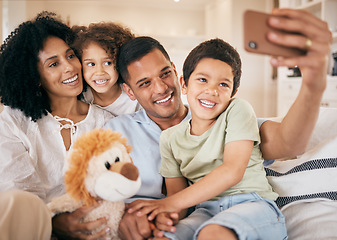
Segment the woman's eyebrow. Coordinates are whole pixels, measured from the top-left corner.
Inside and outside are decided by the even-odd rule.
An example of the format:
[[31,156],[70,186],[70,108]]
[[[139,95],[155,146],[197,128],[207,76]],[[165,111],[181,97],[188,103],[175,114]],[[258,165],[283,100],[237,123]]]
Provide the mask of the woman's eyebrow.
[[[57,55],[53,55],[55,56],[52,56],[48,58],[44,61],[44,64],[49,60],[56,58],[57,58]],[[65,53],[68,53],[69,51],[73,51],[73,49],[69,48],[68,48]]]
[[57,56],[55,55],[53,56],[52,56],[46,59],[43,64],[45,65],[47,61],[51,60],[52,59],[57,58]]

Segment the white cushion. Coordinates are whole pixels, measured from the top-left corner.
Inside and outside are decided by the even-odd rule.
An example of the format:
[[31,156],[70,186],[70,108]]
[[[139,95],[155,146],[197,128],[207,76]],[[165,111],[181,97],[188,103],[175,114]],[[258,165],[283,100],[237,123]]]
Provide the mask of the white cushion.
[[276,161],[266,169],[268,180],[275,190],[279,195],[277,202],[286,218],[286,222],[289,239],[337,239],[337,140],[337,108],[321,108],[319,118],[305,153],[295,159],[283,161]]
[[318,119],[314,130],[311,138],[306,149],[307,151],[311,149],[317,145],[323,142],[336,135],[337,135],[337,108],[327,108],[321,107],[320,110]]
[[324,198],[337,200],[337,133],[336,136],[332,137],[328,140],[323,142],[298,158],[293,160],[281,161],[277,161],[267,168],[266,169],[268,179],[275,191],[280,195],[276,202],[281,207],[294,201],[316,198]]
[[303,200],[294,202],[285,206],[281,210],[285,217],[288,235],[288,240],[320,240],[337,239],[337,230],[336,226],[337,222],[337,201],[330,200],[326,199],[312,199],[310,202],[309,200],[303,201]]

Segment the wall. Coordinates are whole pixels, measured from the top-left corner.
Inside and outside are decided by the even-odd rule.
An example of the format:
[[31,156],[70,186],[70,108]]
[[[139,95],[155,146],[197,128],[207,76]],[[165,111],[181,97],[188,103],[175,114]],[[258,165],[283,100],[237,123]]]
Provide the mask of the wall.
[[3,4],[2,0],[0,0],[0,10],[1,8],[0,13],[0,20],[1,18],[0,24],[1,22],[0,27],[0,39],[2,39],[2,22],[3,24],[2,18],[3,20],[2,15],[3,15],[2,12],[2,8],[3,10],[2,6]]
[[13,30],[21,23],[27,19],[26,16],[26,6],[25,1],[19,1],[21,0],[16,1],[8,0],[2,0],[2,30],[2,39],[5,39],[10,33]]
[[126,6],[114,3],[114,1],[102,1],[98,0],[94,1],[90,0],[84,1],[54,1],[49,0],[39,1],[34,1],[30,0],[26,2],[29,6],[29,10],[27,7],[27,16],[32,17],[39,11],[41,10],[41,5],[45,10],[54,11],[60,14],[64,20],[69,20],[71,25],[86,25],[92,22],[107,21],[114,21],[121,22],[130,27],[137,33],[147,34],[170,35],[199,35],[204,33],[204,15],[202,10],[194,9],[189,10],[185,9],[175,9],[162,7],[160,10],[155,6],[151,7],[146,5]]

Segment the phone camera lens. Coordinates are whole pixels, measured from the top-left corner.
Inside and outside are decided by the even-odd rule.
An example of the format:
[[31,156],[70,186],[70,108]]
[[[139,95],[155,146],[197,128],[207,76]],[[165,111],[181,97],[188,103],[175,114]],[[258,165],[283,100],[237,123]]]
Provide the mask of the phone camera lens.
[[257,49],[257,43],[253,41],[250,41],[248,44],[249,48],[253,49]]

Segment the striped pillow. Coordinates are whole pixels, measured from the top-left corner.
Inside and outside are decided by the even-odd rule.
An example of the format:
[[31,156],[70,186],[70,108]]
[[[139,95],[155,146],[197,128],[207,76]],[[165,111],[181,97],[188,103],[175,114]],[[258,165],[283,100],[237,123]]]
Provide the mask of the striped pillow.
[[334,137],[330,137],[296,159],[284,161],[276,161],[266,169],[267,177],[270,183],[279,196],[276,202],[280,208],[292,202],[300,200],[307,200],[319,198],[323,198],[337,201],[337,133]]

